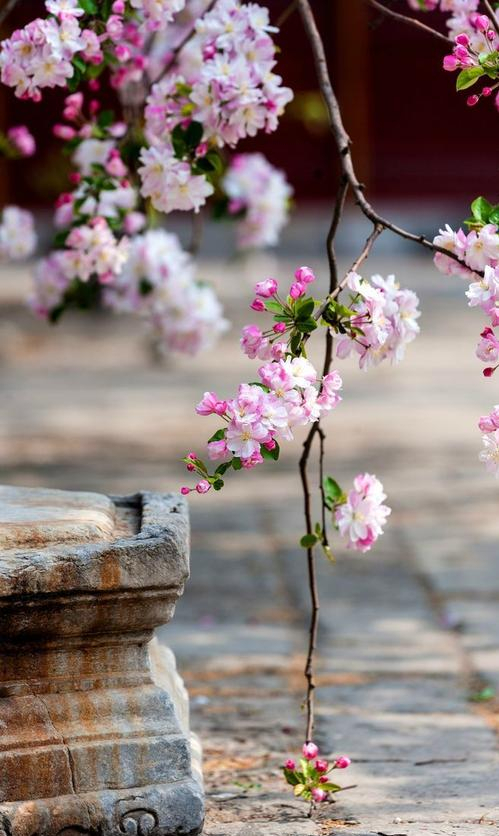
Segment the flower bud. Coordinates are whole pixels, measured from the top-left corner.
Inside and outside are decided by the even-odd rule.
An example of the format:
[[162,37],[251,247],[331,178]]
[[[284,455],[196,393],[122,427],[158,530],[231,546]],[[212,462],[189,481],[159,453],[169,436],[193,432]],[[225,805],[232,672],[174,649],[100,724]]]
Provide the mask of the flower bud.
[[457,57],[453,55],[446,55],[443,60],[443,69],[450,72],[455,71],[459,65],[459,61]]
[[265,304],[259,299],[255,299],[251,304],[250,307],[254,310],[258,312],[262,312],[266,310]]
[[478,31],[484,32],[488,30],[490,26],[490,21],[487,15],[479,15],[479,14],[474,17],[473,24]]
[[346,756],[342,756],[335,760],[335,767],[339,769],[344,769],[350,766],[351,762],[350,758]]
[[306,285],[301,282],[296,281],[292,284],[290,288],[289,294],[292,299],[296,300],[304,294],[306,289]]
[[269,298],[277,292],[278,288],[278,284],[276,280],[270,277],[269,279],[259,282],[255,286],[255,295],[265,298]]
[[319,788],[313,788],[311,791],[312,796],[315,802],[320,803],[326,800],[327,796],[327,792]]
[[316,278],[314,273],[311,268],[306,266],[302,266],[296,270],[294,275],[296,280],[299,282],[306,284],[313,282]]
[[296,762],[292,759],[288,759],[287,761],[286,759],[284,766],[286,769],[293,770],[296,768]]
[[479,100],[479,96],[475,94],[471,95],[467,98],[467,105],[471,107],[476,105],[477,104]]
[[197,483],[196,488],[197,493],[202,494],[207,493],[210,489],[211,487],[210,483],[206,480],[201,480],[201,481]]
[[273,327],[273,331],[278,334],[281,334],[285,332],[287,327],[285,323],[283,322],[277,322]]
[[302,748],[302,752],[304,757],[308,760],[312,760],[317,757],[319,753],[319,749],[317,745],[310,741],[304,744]]
[[466,33],[461,33],[456,36],[455,41],[458,44],[465,47],[468,47],[470,43],[470,39]]
[[491,87],[487,87],[487,86],[483,88],[481,92],[482,96],[487,97],[489,97],[492,93],[493,91]]
[[315,769],[319,772],[326,772],[328,769],[328,762],[325,760],[321,759],[317,759],[315,762]]
[[184,486],[182,488],[181,486],[180,493],[183,495],[188,495],[191,491],[190,487]]

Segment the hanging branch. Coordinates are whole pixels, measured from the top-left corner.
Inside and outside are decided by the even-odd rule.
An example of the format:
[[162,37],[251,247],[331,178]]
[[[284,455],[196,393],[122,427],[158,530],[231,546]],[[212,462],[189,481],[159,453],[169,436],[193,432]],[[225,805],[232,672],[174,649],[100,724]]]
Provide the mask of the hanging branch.
[[312,50],[320,89],[327,108],[331,130],[333,134],[339,154],[342,171],[355,196],[356,202],[365,216],[375,224],[389,230],[407,240],[417,243],[433,252],[439,252],[455,260],[460,263],[465,264],[454,253],[434,244],[423,235],[412,233],[398,226],[379,215],[364,196],[364,187],[359,181],[355,172],[350,150],[351,141],[344,127],[339,104],[331,83],[323,41],[319,32],[310,4],[307,0],[298,0],[298,6],[302,19]]
[[483,0],[486,10],[490,18],[492,25],[497,33],[499,34],[499,24],[496,15],[491,3],[487,0]]
[[367,0],[368,3],[384,15],[399,22],[415,27],[419,30],[431,35],[440,41],[449,44],[453,44],[452,39],[440,32],[415,18],[396,12],[385,6],[377,0]]
[[[154,83],[161,81],[175,64],[177,57],[181,51],[196,33],[196,23],[186,34],[176,47],[171,51],[171,57]],[[214,7],[219,0],[210,0],[210,2],[204,11],[203,11],[201,16],[208,14]]]
[[17,4],[18,0],[7,0],[6,4],[0,11],[0,26],[2,25],[8,16],[13,10]]

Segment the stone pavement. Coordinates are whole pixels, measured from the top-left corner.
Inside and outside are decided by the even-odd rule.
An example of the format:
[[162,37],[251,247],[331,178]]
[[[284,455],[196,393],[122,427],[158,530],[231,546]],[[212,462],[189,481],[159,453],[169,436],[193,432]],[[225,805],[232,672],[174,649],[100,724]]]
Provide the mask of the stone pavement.
[[[480,439],[475,419],[495,402],[494,381],[485,381],[472,354],[482,319],[466,307],[461,282],[437,275],[426,258],[383,258],[372,258],[372,273],[396,269],[399,279],[422,295],[422,334],[401,366],[362,372],[343,363],[344,402],[329,420],[328,471],[346,485],[361,468],[376,473],[384,482],[393,510],[385,536],[374,551],[362,557],[335,548],[337,566],[320,561],[321,616],[317,740],[325,754],[349,754],[355,763],[340,778],[355,787],[323,807],[314,823],[283,786],[278,767],[285,757],[296,755],[303,738],[302,698],[307,598],[304,554],[296,544],[303,531],[296,465],[300,444],[287,445],[279,465],[239,475],[224,494],[192,499],[193,534],[192,577],[164,637],[174,649],[192,697],[192,724],[203,739],[208,806],[206,836],[421,836],[467,836],[499,832],[499,705],[493,694],[499,686],[499,547],[498,486],[477,461]],[[169,490],[186,481],[178,458],[216,428],[210,420],[195,417],[191,406],[207,387],[228,396],[240,379],[252,379],[251,365],[237,350],[237,330],[243,320],[237,308],[249,300],[251,283],[267,275],[286,278],[292,265],[262,256],[246,264],[205,263],[203,275],[216,281],[237,325],[224,339],[222,352],[155,365],[139,324],[132,320],[71,316],[54,330],[32,320],[19,303],[27,283],[23,270],[0,275],[0,371],[3,397],[0,442],[2,482],[127,493],[139,488]]]

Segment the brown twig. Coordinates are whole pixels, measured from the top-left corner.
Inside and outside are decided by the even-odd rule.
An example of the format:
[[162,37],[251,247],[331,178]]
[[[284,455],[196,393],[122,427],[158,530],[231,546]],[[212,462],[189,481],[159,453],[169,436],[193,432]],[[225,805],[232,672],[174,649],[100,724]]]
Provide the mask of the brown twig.
[[491,20],[492,25],[497,33],[499,34],[499,24],[494,10],[491,3],[487,0],[483,0],[484,5]]
[[0,26],[2,25],[8,16],[17,4],[18,0],[7,0],[6,4],[0,12]]
[[356,202],[365,216],[369,218],[373,224],[377,224],[407,240],[412,241],[434,252],[439,252],[455,260],[459,263],[463,263],[455,254],[441,247],[436,246],[423,235],[412,233],[396,225],[379,215],[364,196],[364,187],[358,180],[354,168],[350,150],[351,141],[344,127],[338,101],[335,94],[331,83],[324,46],[310,4],[307,0],[298,0],[298,6],[302,19],[312,50],[320,89],[327,108],[331,130],[339,153],[342,171],[355,196]]
[[276,22],[276,26],[280,29],[282,26],[296,9],[298,4],[298,0],[292,0],[289,6],[283,11],[279,17]]
[[376,0],[367,0],[368,3],[384,15],[397,21],[414,27],[421,31],[431,35],[439,40],[444,42],[447,44],[453,44],[452,40],[444,34],[413,17],[396,12]]

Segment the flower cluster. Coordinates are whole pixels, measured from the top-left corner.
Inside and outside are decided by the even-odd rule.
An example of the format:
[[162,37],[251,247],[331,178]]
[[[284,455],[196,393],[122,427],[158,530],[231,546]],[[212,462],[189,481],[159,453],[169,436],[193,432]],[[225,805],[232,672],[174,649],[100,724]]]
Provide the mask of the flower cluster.
[[495,207],[483,198],[477,198],[472,205],[472,217],[466,222],[471,228],[467,234],[461,228],[456,232],[446,225],[433,240],[435,244],[454,254],[460,261],[440,253],[435,254],[434,260],[439,271],[447,275],[458,275],[469,281],[469,287],[466,293],[470,307],[480,307],[488,318],[490,323],[481,333],[476,352],[478,358],[487,364],[483,374],[489,378],[497,367],[497,361],[499,357],[498,346],[493,329],[499,325],[499,206]]
[[351,299],[347,313],[349,313],[348,333],[339,339],[337,345],[337,356],[343,358],[354,352],[359,355],[359,364],[361,368],[377,365],[385,359],[398,362],[403,358],[406,345],[412,341],[419,332],[417,320],[420,315],[418,298],[413,291],[400,288],[393,275],[384,278],[374,274],[369,281],[363,279],[356,273],[350,273],[347,280],[347,287],[351,293]]
[[282,86],[282,79],[274,73],[276,49],[270,33],[275,31],[269,24],[268,10],[255,4],[244,4],[236,0],[219,0],[215,7],[196,22],[196,33],[179,55],[175,67],[153,86],[145,107],[145,133],[151,148],[142,150],[141,159],[142,195],[150,197],[155,208],[167,212],[177,209],[198,211],[213,192],[213,180],[221,171],[221,163],[215,148],[228,144],[234,146],[239,140],[263,130],[270,132],[276,129],[279,117],[292,97],[291,90]]
[[137,11],[145,22],[149,31],[156,31],[164,28],[173,20],[175,15],[185,7],[186,0],[130,0],[131,7]]
[[116,312],[134,312],[143,316],[158,337],[161,349],[195,354],[210,347],[226,329],[228,324],[224,318],[221,306],[211,286],[195,281],[193,260],[181,247],[177,237],[163,230],[151,230],[132,239],[129,257],[120,275],[112,285],[104,290],[104,303]]
[[31,213],[16,206],[6,206],[0,216],[0,261],[12,261],[25,259],[32,255],[37,245],[37,238],[34,227],[34,222]]
[[238,218],[237,238],[239,247],[243,249],[247,248],[271,246],[277,243],[281,231],[288,219],[289,207],[292,190],[283,172],[270,164],[261,153],[239,154],[233,158],[221,184],[228,198],[228,213]]
[[491,413],[488,415],[480,417],[478,424],[479,428],[482,433],[483,450],[479,453],[479,459],[484,463],[487,470],[495,475],[499,479],[499,405],[495,405]]
[[[461,227],[457,232],[447,224],[434,239],[435,244],[452,253],[454,257],[449,257],[442,253],[435,253],[434,261],[439,271],[447,275],[457,275],[468,280],[469,286],[466,295],[470,307],[480,307],[489,320],[489,324],[482,330],[476,349],[476,356],[486,365],[483,371],[484,377],[491,377],[499,366],[499,341],[494,330],[499,324],[499,205],[492,205],[484,197],[479,197],[471,204],[472,215],[465,222],[470,230],[467,234]],[[482,439],[484,448],[480,454],[480,459],[489,471],[499,475],[499,407],[495,406],[490,415],[479,418],[479,428],[484,434]]]
[[359,475],[354,479],[353,488],[349,491],[345,502],[336,505],[334,513],[335,521],[338,526],[340,534],[348,539],[348,547],[363,552],[367,552],[382,533],[384,524],[392,509],[382,503],[386,498],[382,483],[373,475],[365,473]]
[[311,741],[304,744],[302,748],[302,757],[297,765],[295,759],[287,759],[282,768],[284,776],[287,783],[292,786],[294,795],[306,801],[321,803],[328,800],[329,795],[341,791],[342,787],[332,782],[329,775],[335,770],[348,768],[351,763],[350,757],[342,756],[334,759],[330,762],[319,757],[319,747]]

